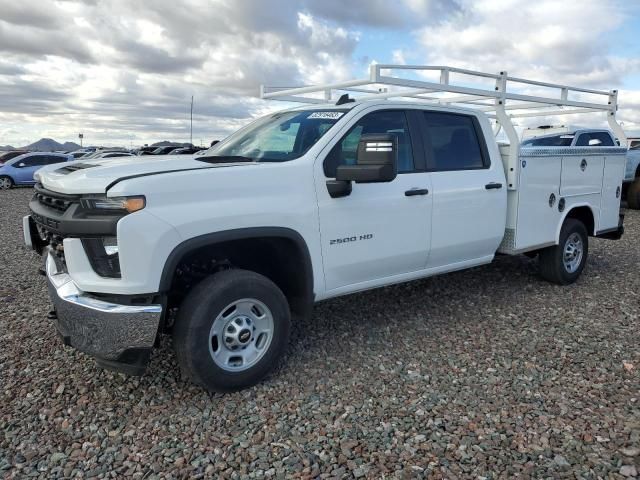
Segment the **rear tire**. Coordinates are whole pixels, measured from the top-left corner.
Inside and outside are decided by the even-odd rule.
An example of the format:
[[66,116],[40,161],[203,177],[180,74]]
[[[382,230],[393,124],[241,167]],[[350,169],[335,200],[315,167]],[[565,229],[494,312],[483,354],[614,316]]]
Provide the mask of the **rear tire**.
[[586,228],[583,223],[576,219],[569,218],[564,221],[561,231],[559,245],[552,246],[541,250],[539,258],[540,272],[541,276],[546,280],[550,282],[562,285],[567,285],[575,282],[582,273],[588,257],[588,234]]
[[174,348],[182,372],[194,382],[211,391],[224,392],[233,391],[254,385],[264,378],[272,369],[286,350],[290,332],[290,312],[287,300],[281,290],[269,279],[254,272],[243,270],[225,270],[212,275],[201,282],[188,294],[181,306],[173,331]]
[[14,182],[13,181],[10,177],[6,176],[0,176],[0,190],[6,190],[10,189],[14,186]]
[[628,187],[627,192],[627,204],[628,208],[635,210],[640,210],[640,178],[636,178]]

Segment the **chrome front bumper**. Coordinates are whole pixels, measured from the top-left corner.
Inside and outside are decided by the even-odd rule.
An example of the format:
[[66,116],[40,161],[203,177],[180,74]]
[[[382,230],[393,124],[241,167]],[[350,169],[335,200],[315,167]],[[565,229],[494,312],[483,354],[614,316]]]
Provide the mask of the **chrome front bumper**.
[[81,291],[67,273],[60,271],[52,252],[46,252],[46,273],[49,292],[55,310],[54,321],[58,330],[67,344],[96,358],[99,365],[132,374],[139,374],[143,373],[155,342],[162,313],[162,305],[126,305],[107,302]]

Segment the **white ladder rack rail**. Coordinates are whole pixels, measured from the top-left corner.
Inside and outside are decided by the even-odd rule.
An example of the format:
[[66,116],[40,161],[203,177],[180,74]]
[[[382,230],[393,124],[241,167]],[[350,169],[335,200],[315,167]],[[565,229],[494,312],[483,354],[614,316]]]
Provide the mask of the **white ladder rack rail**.
[[[260,98],[312,104],[335,104],[336,94],[356,93],[352,99],[359,101],[390,98],[412,98],[431,103],[465,107],[480,110],[497,121],[498,126],[504,130],[510,143],[506,169],[510,189],[516,189],[519,169],[518,154],[520,141],[512,121],[515,118],[602,112],[606,114],[608,125],[622,144],[626,145],[626,136],[616,117],[618,106],[618,90],[607,91],[584,88],[508,76],[506,70],[496,74],[444,66],[371,64],[369,78],[359,79],[328,84],[297,87],[274,87],[260,86]],[[451,82],[451,73],[472,81],[485,80],[495,81],[494,89]],[[439,76],[439,82],[405,77],[391,74],[395,71],[417,74],[421,72],[436,72]],[[515,92],[511,87],[538,88],[555,90],[553,95],[541,96]],[[591,97],[602,98],[601,102],[570,99],[570,94],[587,95]],[[442,93],[457,94],[453,96],[438,95]],[[316,94],[323,94],[321,99]]]

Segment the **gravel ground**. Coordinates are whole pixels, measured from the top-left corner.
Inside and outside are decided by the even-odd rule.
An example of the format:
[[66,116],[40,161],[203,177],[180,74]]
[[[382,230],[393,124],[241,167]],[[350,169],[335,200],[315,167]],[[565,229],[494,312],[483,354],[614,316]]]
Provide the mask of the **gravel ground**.
[[627,212],[627,233],[620,242],[593,240],[589,263],[579,283],[568,287],[550,285],[537,278],[537,262],[524,257],[505,257],[485,267],[337,299],[317,305],[312,319],[296,326],[288,358],[267,381],[252,389],[228,395],[211,395],[181,379],[168,340],[154,354],[147,375],[138,379],[100,370],[89,357],[63,345],[46,318],[48,304],[43,277],[37,275],[38,257],[22,248],[20,218],[26,211],[30,188],[0,192],[0,250],[2,265],[0,284],[0,474],[8,478],[36,477],[161,478],[512,478],[631,479],[640,473],[640,246],[640,213]]

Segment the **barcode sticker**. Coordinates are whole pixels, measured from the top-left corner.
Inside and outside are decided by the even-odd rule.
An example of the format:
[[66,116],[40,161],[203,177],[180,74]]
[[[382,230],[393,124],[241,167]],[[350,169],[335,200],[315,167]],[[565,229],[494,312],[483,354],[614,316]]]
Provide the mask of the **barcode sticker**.
[[344,113],[345,112],[338,112],[327,111],[323,112],[314,112],[307,117],[309,119],[327,119],[336,120],[340,118]]

